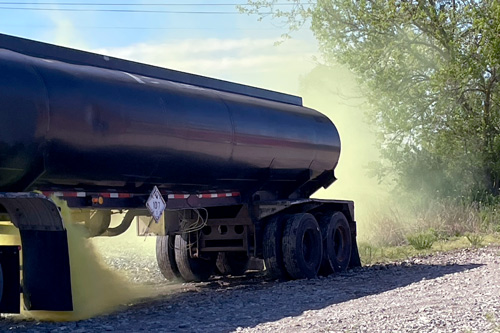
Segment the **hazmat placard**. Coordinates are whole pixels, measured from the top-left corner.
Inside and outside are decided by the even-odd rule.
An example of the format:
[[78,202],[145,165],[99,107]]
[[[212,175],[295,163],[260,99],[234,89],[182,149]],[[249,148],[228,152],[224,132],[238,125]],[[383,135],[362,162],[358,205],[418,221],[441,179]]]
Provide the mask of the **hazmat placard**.
[[159,219],[160,219],[166,207],[166,203],[157,186],[155,186],[150,195],[146,203],[146,205],[148,209],[156,223],[158,223]]

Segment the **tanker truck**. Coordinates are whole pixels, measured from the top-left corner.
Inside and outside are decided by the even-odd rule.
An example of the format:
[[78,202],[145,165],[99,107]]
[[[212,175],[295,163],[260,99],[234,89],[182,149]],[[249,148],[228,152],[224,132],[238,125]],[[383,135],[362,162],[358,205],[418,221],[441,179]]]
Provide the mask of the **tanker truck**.
[[[67,232],[59,209],[51,198],[55,196],[65,200],[75,216],[88,230],[89,236],[115,236],[125,232],[138,219],[141,234],[156,234],[156,256],[160,271],[168,280],[201,281],[209,279],[216,269],[223,274],[242,275],[253,258],[263,260],[266,274],[273,279],[300,279],[326,275],[360,265],[356,239],[356,226],[353,201],[312,199],[311,195],[322,187],[326,188],[336,180],[334,172],[340,153],[340,138],[336,127],[325,115],[304,106],[300,97],[10,36],[0,34],[0,233],[9,233],[16,227],[21,240],[19,245],[0,245],[0,313],[18,313],[22,296],[24,307],[29,310],[69,311],[73,309]],[[111,215],[119,213],[123,216],[119,225],[110,226]]]

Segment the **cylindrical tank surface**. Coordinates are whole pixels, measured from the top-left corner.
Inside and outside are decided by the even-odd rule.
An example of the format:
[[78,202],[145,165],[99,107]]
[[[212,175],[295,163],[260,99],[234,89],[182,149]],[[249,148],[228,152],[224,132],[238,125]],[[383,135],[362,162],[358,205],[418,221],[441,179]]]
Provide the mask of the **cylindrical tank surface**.
[[97,190],[110,189],[132,192],[149,191],[154,184],[166,190],[177,191],[231,189],[243,191],[269,190],[288,195],[306,182],[325,173],[332,173],[338,161],[340,144],[338,132],[330,120],[319,112],[300,106],[210,89],[127,73],[122,71],[79,65],[33,57],[7,50],[0,50],[0,191],[67,189]]

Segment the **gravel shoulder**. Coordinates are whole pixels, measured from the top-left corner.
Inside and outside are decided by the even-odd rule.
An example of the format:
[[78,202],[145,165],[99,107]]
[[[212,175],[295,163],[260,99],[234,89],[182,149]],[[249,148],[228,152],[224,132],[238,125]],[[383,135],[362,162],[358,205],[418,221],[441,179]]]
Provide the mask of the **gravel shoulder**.
[[254,273],[244,278],[217,278],[202,284],[169,284],[157,279],[159,274],[150,258],[127,256],[128,259],[107,257],[108,264],[128,273],[130,281],[141,281],[157,295],[122,306],[113,313],[79,321],[67,322],[50,322],[27,320],[17,316],[8,316],[0,319],[0,331],[53,332],[91,332],[95,331],[128,332],[150,331],[171,332],[386,332],[394,331],[425,332],[500,332],[500,246],[492,246],[478,249],[467,249],[389,264],[365,267],[324,278],[283,282],[268,281],[259,273]]

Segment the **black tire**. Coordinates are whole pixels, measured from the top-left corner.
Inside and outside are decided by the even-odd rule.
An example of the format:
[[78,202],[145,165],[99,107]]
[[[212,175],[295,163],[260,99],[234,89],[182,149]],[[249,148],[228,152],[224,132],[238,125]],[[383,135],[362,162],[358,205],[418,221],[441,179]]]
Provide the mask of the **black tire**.
[[165,278],[170,281],[176,281],[182,278],[176,263],[175,258],[175,235],[168,235],[164,236],[156,236],[156,257],[158,266],[160,271]]
[[264,231],[262,244],[263,256],[266,274],[270,279],[288,279],[289,277],[283,262],[282,245],[283,226],[283,222],[286,218],[282,216],[278,216],[269,220],[266,225]]
[[283,233],[283,239],[282,243],[283,249],[283,260],[287,271],[292,278],[296,279],[309,278],[313,278],[317,276],[322,260],[322,236],[317,221],[311,214],[305,213],[291,215],[287,221]]
[[189,235],[185,232],[184,234],[175,236],[175,261],[179,270],[179,273],[186,282],[196,282],[207,281],[214,271],[216,262],[217,253],[211,253],[202,258],[191,258],[189,248]]
[[337,272],[343,272],[348,268],[351,256],[352,242],[350,227],[346,217],[340,212],[336,212],[331,215],[329,214],[324,215],[320,220],[320,225],[323,241],[323,259],[320,271],[320,274],[327,275]]
[[239,276],[244,275],[248,268],[249,262],[249,258],[246,252],[219,252],[216,263],[216,267],[222,275],[226,275]]

